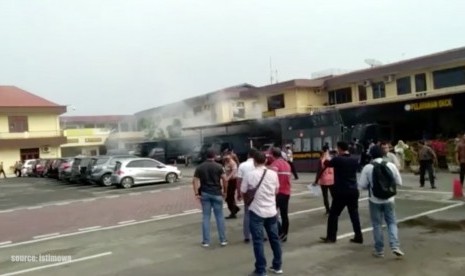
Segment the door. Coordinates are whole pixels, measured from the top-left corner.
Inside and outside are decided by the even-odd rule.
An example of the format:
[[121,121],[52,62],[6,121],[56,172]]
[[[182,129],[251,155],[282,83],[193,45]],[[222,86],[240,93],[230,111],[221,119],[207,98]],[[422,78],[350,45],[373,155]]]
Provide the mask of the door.
[[163,179],[162,173],[160,169],[161,165],[162,164],[154,160],[143,160],[142,162],[144,167],[144,171],[145,181],[148,182],[155,182],[162,181]]
[[39,148],[33,148],[29,149],[20,149],[20,157],[23,162],[26,160],[33,159],[39,159],[40,157],[40,152]]

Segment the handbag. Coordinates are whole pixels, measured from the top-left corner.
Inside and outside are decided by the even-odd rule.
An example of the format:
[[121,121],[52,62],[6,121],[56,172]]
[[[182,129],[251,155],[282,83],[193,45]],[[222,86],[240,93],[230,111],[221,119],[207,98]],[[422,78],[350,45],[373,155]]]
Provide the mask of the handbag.
[[249,205],[253,202],[256,192],[262,183],[266,173],[267,169],[265,169],[257,186],[254,188],[247,190],[247,191],[243,196],[244,204],[247,206],[251,206]]

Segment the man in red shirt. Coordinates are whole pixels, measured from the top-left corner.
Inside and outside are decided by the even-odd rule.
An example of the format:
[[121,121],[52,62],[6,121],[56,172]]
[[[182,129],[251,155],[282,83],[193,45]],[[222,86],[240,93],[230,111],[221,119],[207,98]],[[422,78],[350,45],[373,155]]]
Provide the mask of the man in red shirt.
[[282,242],[286,242],[288,233],[289,226],[288,209],[291,190],[291,173],[292,175],[291,167],[287,161],[282,158],[281,148],[272,148],[272,154],[274,161],[269,167],[273,170],[277,172],[279,180],[279,189],[278,193],[276,197],[276,201],[277,209],[279,210],[281,219],[281,223],[278,224],[279,230],[280,238]]

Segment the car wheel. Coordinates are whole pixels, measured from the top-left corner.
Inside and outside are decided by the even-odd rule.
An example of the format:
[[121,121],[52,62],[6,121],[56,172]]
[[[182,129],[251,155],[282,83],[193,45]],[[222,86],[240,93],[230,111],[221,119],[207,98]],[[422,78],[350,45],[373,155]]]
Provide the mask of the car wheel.
[[102,176],[101,178],[101,182],[104,186],[108,186],[107,187],[112,185],[111,180],[111,176],[110,174],[106,174]]
[[126,189],[127,189],[132,187],[134,183],[133,179],[129,177],[126,177],[121,180],[121,187],[125,188]]
[[167,174],[166,178],[166,182],[170,183],[174,183],[177,179],[177,175],[174,173],[170,173],[168,174]]

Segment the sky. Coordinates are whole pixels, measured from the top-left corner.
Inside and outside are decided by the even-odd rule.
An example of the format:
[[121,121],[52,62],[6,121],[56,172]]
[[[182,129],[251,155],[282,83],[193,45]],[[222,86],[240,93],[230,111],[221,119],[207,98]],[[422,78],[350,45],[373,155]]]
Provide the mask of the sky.
[[279,82],[299,78],[311,78],[313,73],[333,68],[348,70],[367,68],[364,60],[370,58],[386,63],[465,46],[465,22],[463,18],[464,0],[393,0],[389,1],[343,0],[143,0],[0,0],[0,85],[14,85],[59,104],[69,105],[67,116],[84,115],[129,114],[243,83],[259,86],[270,84],[270,57]]

